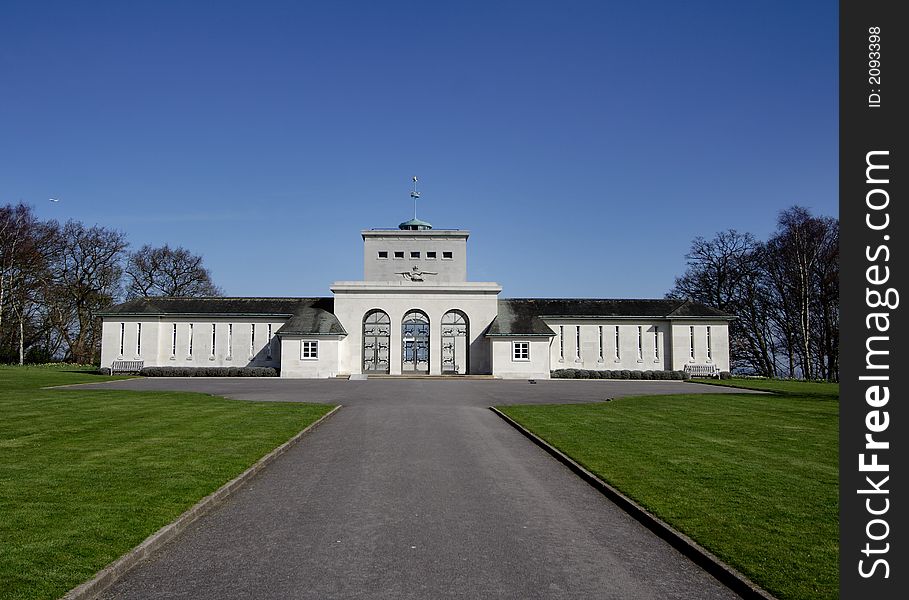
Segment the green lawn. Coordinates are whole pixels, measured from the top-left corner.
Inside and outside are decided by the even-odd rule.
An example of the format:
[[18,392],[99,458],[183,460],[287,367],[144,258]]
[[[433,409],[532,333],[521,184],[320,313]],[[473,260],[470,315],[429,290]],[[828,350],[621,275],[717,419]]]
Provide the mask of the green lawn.
[[778,597],[789,599],[837,598],[838,594],[838,387],[834,384],[803,384],[788,381],[760,383],[789,393],[770,396],[734,394],[639,397],[585,405],[509,406],[500,409],[692,538]]
[[736,378],[722,380],[703,378],[693,378],[692,382],[771,392],[787,395],[792,395],[829,400],[836,400],[839,393],[839,384],[827,382],[810,382],[791,380]]
[[111,562],[329,410],[328,405],[242,402],[199,394],[61,389],[43,390],[43,386],[111,379],[68,368],[0,367],[0,594],[4,598],[57,598]]

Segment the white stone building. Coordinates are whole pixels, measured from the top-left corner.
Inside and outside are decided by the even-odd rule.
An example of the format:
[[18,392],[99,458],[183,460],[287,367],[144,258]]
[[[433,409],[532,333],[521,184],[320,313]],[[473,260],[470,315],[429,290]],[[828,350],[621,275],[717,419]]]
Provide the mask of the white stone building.
[[495,282],[469,282],[467,275],[467,230],[433,230],[428,223],[414,219],[393,230],[364,230],[364,278],[360,281],[336,281],[331,287],[333,298],[145,298],[118,304],[103,314],[102,367],[170,366],[191,367],[269,366],[279,369],[281,377],[320,378],[351,374],[428,375],[490,374],[502,378],[548,378],[553,370],[566,368],[646,371],[696,369],[729,370],[728,322],[735,317],[699,304],[678,300],[520,299],[498,298],[502,288]]

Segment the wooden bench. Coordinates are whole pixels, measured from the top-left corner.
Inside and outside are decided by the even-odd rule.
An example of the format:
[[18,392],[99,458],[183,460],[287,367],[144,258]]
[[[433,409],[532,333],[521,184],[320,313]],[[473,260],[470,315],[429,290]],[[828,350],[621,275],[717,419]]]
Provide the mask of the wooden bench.
[[144,360],[113,360],[111,368],[111,374],[120,373],[139,373],[144,365]]
[[684,367],[684,371],[692,377],[719,377],[720,373],[720,370],[716,364],[686,364]]

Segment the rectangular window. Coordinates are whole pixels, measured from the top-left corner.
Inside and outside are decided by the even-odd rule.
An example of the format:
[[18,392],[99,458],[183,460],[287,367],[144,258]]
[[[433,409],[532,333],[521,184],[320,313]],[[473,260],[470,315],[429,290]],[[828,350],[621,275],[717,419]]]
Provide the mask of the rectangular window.
[[255,356],[255,324],[251,324],[250,335],[250,349],[249,353],[250,357]]
[[694,330],[695,330],[694,326],[690,326],[690,332],[689,330],[690,338],[690,360],[694,361],[695,355],[695,335]]
[[642,326],[638,326],[638,360],[643,360],[643,331]]
[[119,351],[119,355],[122,356],[124,351],[125,333],[125,323],[120,323],[120,338]]
[[273,342],[272,329],[272,324],[267,324],[267,358],[269,361],[272,357],[272,346]]
[[404,252],[402,251],[395,251],[394,254],[394,259],[404,259]]
[[227,344],[228,348],[227,357],[229,360],[232,356],[232,342],[233,324],[228,324],[228,335]]
[[603,348],[604,344],[603,335],[604,335],[603,330],[603,326],[598,326],[598,359],[602,362],[604,358],[604,352]]
[[142,328],[141,323],[137,323],[137,339],[136,352],[137,356],[141,356],[141,340]]
[[707,325],[706,332],[706,344],[707,356],[708,360],[712,360],[712,348],[711,331],[711,327]]
[[420,259],[420,252],[418,251],[411,251],[410,254],[410,258],[413,259]]
[[559,352],[559,357],[562,362],[564,359],[564,326],[559,326],[559,343],[560,347]]
[[453,258],[453,253],[450,251],[443,251],[442,255],[442,259],[445,260],[452,260]]
[[318,341],[303,341],[301,344],[301,359],[310,359],[308,360],[318,359]]
[[615,327],[615,359],[616,361],[620,360],[620,338],[619,327],[617,324]]
[[377,259],[388,259],[388,251],[378,251]]
[[581,356],[581,330],[580,326],[576,326],[576,360],[580,362]]
[[529,352],[529,342],[513,342],[513,361],[530,361]]
[[659,335],[658,326],[654,326],[654,354],[655,360],[659,358]]
[[435,260],[438,254],[434,251],[428,251],[426,254],[426,259],[429,260]]
[[215,356],[216,340],[216,324],[213,323],[211,327],[211,356],[213,357]]
[[189,325],[189,333],[188,352],[188,356],[191,358],[193,355],[193,325],[191,322]]
[[177,340],[177,325],[175,322],[172,327],[172,357],[176,356]]

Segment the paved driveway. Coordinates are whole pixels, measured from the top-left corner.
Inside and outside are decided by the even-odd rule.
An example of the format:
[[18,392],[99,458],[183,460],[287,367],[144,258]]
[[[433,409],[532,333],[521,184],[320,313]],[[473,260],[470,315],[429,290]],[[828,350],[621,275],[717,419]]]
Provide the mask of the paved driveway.
[[104,597],[112,598],[516,598],[712,599],[737,597],[486,409],[488,405],[527,402],[587,402],[640,393],[721,392],[724,388],[668,382],[558,381],[549,382],[374,380],[363,382],[189,378],[135,380],[103,385],[107,388],[193,390],[252,400],[339,402],[345,406],[231,498],[117,583]]

